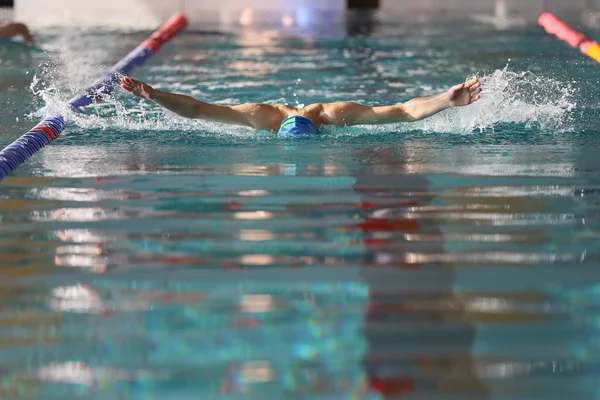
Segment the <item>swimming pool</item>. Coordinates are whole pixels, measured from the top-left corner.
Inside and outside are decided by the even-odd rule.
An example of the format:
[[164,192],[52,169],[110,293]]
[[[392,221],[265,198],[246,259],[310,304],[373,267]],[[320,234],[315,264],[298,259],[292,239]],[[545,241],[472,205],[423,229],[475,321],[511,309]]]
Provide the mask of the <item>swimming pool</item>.
[[[322,137],[284,141],[266,133],[177,118],[120,91],[84,116],[73,116],[69,132],[23,165],[0,185],[1,332],[2,398],[170,399],[247,398],[377,399],[382,398],[469,399],[596,399],[599,361],[598,326],[600,163],[598,156],[598,65],[532,26],[502,32],[478,24],[379,26],[371,35],[336,37],[326,34],[282,36],[280,32],[188,32],[175,40],[133,75],[163,88],[223,104],[251,101],[298,104],[344,99],[385,105],[444,90],[476,73],[484,84],[483,100],[469,108],[450,110],[422,123],[326,130]],[[50,31],[39,40],[50,53],[31,52],[18,45],[0,47],[0,145],[5,146],[38,121],[42,106],[58,107],[145,38],[146,33]]]

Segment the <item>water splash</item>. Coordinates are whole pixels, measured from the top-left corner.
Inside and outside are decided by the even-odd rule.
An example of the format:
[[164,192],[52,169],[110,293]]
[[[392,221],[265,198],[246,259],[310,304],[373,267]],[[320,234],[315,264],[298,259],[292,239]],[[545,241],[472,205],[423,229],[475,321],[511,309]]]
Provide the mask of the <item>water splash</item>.
[[171,113],[165,112],[154,104],[143,100],[131,99],[128,94],[122,93],[120,88],[116,87],[112,94],[99,94],[99,102],[87,107],[85,113],[76,113],[66,101],[77,93],[65,87],[54,75],[56,70],[56,66],[50,66],[42,69],[39,74],[34,77],[30,87],[31,91],[43,101],[44,106],[29,116],[33,118],[39,118],[52,113],[60,114],[68,121],[70,130],[74,129],[79,131],[92,129],[128,131],[151,131],[155,130],[166,131],[188,131],[200,128],[209,128],[214,124],[207,122],[187,120]]
[[[65,62],[59,57],[40,66],[30,85],[30,89],[45,105],[28,116],[35,120],[50,114],[58,114],[63,116],[69,124],[65,134],[75,131],[79,133],[91,130],[108,130],[112,133],[138,131],[148,132],[155,131],[208,132],[208,135],[218,135],[223,134],[244,137],[251,136],[254,131],[245,127],[233,127],[212,122],[186,119],[175,114],[164,110],[154,103],[136,98],[125,92],[117,85],[112,93],[108,94],[103,93],[97,94],[100,101],[87,107],[85,113],[77,113],[67,102],[81,90],[76,88],[77,84],[70,79],[69,72],[72,68],[65,69]],[[102,66],[98,63],[91,64],[89,60],[79,63],[83,71],[78,72],[77,82],[94,82],[102,73]],[[186,93],[184,89],[178,90],[170,85],[166,90]],[[70,60],[70,64],[76,64],[80,61],[77,58]],[[162,89],[160,83],[154,87]]]
[[301,103],[300,102],[298,98],[298,91],[297,93],[298,87],[302,81],[302,79],[297,79],[296,83],[295,84],[295,88],[293,93],[294,101],[294,106],[298,108],[303,108],[305,105]]
[[411,126],[411,130],[416,128],[424,131],[469,133],[475,131],[493,130],[497,124],[525,124],[525,128],[539,128],[543,130],[564,131],[570,131],[573,124],[573,112],[576,106],[575,96],[577,91],[572,84],[550,78],[538,76],[529,71],[520,73],[509,71],[507,66],[503,69],[480,77],[483,90],[481,96],[481,100],[467,107],[451,109]]
[[[426,132],[467,133],[492,130],[500,124],[524,124],[526,128],[538,128],[545,131],[571,131],[573,124],[573,111],[576,106],[576,90],[572,84],[555,79],[538,76],[530,72],[509,72],[508,65],[503,69],[480,77],[483,90],[481,100],[470,106],[447,110],[424,121],[363,128],[325,128],[324,132],[336,135],[377,134],[393,131],[408,132],[418,130]],[[49,67],[41,70],[40,76],[35,76],[31,86],[32,91],[42,99],[47,106],[32,115],[37,117],[44,116],[50,109],[66,117],[72,127],[83,129],[107,129],[123,131],[181,131],[208,132],[212,135],[249,136],[253,134],[253,130],[243,127],[232,127],[210,122],[188,120],[163,110],[155,104],[141,100],[133,99],[118,88],[111,95],[102,95],[102,102],[89,107],[85,114],[75,113],[66,103],[65,99],[73,94],[71,88],[65,89],[60,79],[55,79],[56,68]],[[300,105],[296,97],[295,102]]]

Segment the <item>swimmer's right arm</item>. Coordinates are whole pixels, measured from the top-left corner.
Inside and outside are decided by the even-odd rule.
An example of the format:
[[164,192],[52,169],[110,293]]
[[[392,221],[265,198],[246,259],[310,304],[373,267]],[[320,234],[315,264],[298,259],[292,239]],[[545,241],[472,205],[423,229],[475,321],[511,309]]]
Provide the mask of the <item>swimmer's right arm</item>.
[[263,129],[270,130],[274,129],[277,124],[280,112],[278,108],[270,105],[256,103],[252,103],[233,106],[222,106],[203,102],[186,95],[172,93],[155,89],[145,83],[129,77],[125,77],[121,79],[121,86],[136,97],[151,100],[165,108],[185,118],[200,119],[224,123],[253,127],[257,129]]

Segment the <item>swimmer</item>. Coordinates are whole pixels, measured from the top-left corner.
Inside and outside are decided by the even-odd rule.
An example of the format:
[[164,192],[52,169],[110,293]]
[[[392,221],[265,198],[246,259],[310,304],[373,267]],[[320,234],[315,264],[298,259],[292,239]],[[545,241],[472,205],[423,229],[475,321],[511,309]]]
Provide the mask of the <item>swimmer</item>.
[[17,36],[22,36],[24,41],[30,45],[34,45],[34,39],[28,28],[25,24],[19,23],[11,23],[11,24],[0,26],[0,38],[11,38]]
[[323,125],[332,125],[340,127],[356,125],[381,124],[418,121],[427,118],[448,108],[466,106],[480,100],[481,86],[479,81],[476,77],[464,83],[454,86],[446,92],[433,96],[417,98],[401,104],[371,107],[351,102],[318,103],[301,108],[285,105],[273,105],[253,103],[231,106],[223,106],[202,102],[189,96],[157,90],[145,83],[129,77],[124,77],[121,81],[122,87],[136,97],[151,100],[165,108],[183,117],[247,126],[262,130],[277,132],[279,136],[308,135],[315,135],[319,133],[318,128]]

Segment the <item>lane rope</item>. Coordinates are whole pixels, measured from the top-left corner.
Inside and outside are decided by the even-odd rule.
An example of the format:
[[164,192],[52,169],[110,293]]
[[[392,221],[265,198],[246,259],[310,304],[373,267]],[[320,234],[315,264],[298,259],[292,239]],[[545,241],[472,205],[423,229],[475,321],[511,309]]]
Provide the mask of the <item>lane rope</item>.
[[[103,94],[110,94],[119,83],[121,76],[130,74],[133,69],[142,65],[166,43],[183,30],[187,24],[187,18],[182,14],[175,14],[168,21],[137,47],[117,63],[103,76],[98,79],[87,89],[71,99],[68,103],[75,111],[82,112],[85,107],[95,102]],[[65,118],[60,115],[49,115],[31,129],[0,152],[0,180],[4,179],[7,175],[44,147],[62,135],[67,125]]]
[[582,53],[590,57],[600,63],[600,46],[599,44],[582,33],[576,30],[554,15],[548,12],[543,12],[538,19],[538,24],[544,28],[547,33],[554,35],[574,48],[578,48]]

